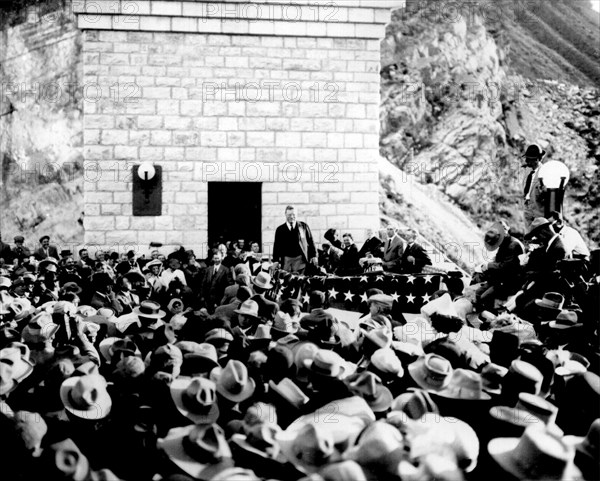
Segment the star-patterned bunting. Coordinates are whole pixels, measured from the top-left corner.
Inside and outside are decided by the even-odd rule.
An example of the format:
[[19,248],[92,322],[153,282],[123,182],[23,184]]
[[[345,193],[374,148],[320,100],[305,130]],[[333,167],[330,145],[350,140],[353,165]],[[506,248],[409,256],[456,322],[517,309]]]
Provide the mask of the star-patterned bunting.
[[379,272],[365,275],[340,277],[336,276],[317,276],[311,277],[295,275],[277,278],[275,282],[276,286],[270,293],[270,299],[279,300],[290,298],[301,300],[306,307],[309,302],[309,293],[314,290],[326,292],[329,306],[352,311],[364,311],[368,300],[367,291],[373,288],[381,289],[385,293],[391,296],[393,300],[393,313],[419,313],[422,306],[431,300],[431,296],[439,289],[444,275],[440,274],[433,275],[425,274],[404,275]]

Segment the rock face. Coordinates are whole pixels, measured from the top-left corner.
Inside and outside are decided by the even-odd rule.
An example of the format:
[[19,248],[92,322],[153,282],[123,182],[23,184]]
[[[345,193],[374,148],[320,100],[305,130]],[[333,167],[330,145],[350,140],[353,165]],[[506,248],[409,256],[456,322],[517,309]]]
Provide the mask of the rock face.
[[4,239],[11,241],[14,235],[21,233],[33,242],[42,233],[53,234],[54,241],[65,244],[83,241],[83,229],[78,220],[81,216],[83,201],[81,104],[82,100],[80,36],[72,21],[69,3],[62,0],[52,0],[3,16],[0,47],[0,147],[2,167],[2,185],[0,219]]
[[[528,143],[537,142],[548,152],[547,158],[564,161],[572,172],[565,202],[565,217],[594,243],[600,239],[598,216],[592,209],[598,202],[598,156],[598,91],[544,81],[531,81],[510,73],[503,49],[498,46],[493,29],[477,16],[459,18],[452,22],[441,22],[419,12],[396,11],[384,42],[381,119],[382,124],[381,153],[392,163],[424,184],[433,184],[453,202],[463,208],[481,228],[499,217],[507,219],[517,232],[525,229],[521,205],[522,187],[526,173],[521,167],[520,156]],[[395,70],[385,67],[391,64],[398,66]]]

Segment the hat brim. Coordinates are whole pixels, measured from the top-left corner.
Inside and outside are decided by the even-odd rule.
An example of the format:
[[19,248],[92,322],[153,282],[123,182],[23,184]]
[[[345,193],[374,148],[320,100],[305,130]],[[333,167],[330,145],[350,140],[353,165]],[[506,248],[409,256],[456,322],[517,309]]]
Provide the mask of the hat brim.
[[241,314],[244,315],[258,319],[261,317],[256,313],[251,312],[242,310],[241,309],[237,309],[233,311],[233,312],[237,314]]
[[197,461],[186,453],[183,446],[183,440],[195,426],[191,425],[182,428],[178,428],[174,434],[158,441],[158,447],[163,450],[170,460],[178,467],[187,474],[196,479],[209,480],[225,469],[232,467],[234,464],[232,458],[224,458],[221,462],[214,464],[203,464]]
[[81,410],[73,406],[69,395],[79,378],[77,377],[70,377],[61,384],[60,391],[60,398],[66,410],[75,416],[79,418],[92,421],[106,418],[110,413],[112,405],[112,401],[107,391],[103,390],[100,395],[96,400],[95,406],[88,410]]
[[565,330],[573,328],[578,328],[583,326],[583,324],[577,322],[573,324],[562,324],[555,320],[556,321],[551,321],[548,323],[548,327],[552,329],[561,330]]
[[161,319],[165,317],[166,316],[166,312],[161,309],[159,309],[158,313],[154,314],[151,314],[140,312],[140,307],[133,308],[133,312],[140,317],[156,319]]
[[236,403],[241,402],[251,397],[255,391],[256,387],[255,382],[253,378],[249,377],[248,382],[239,394],[233,394],[228,391],[224,388],[220,382],[216,381],[217,388],[217,392],[227,399],[231,401]]
[[216,402],[203,413],[193,412],[184,404],[183,395],[190,383],[192,379],[180,378],[175,378],[171,384],[170,389],[171,395],[175,405],[179,412],[187,418],[191,420],[196,424],[211,424],[217,421],[220,414],[219,408]]
[[561,308],[552,307],[545,304],[542,299],[535,299],[534,302],[535,303],[537,307],[547,310],[550,313],[557,316],[562,310]]
[[290,399],[279,387],[273,380],[269,380],[269,385],[270,391],[275,394],[281,399],[286,402],[289,406],[299,411],[300,411],[305,404],[310,400],[305,394],[303,399],[299,399],[297,403]]
[[491,400],[491,396],[487,393],[483,391],[485,391],[482,386],[482,392],[479,393],[481,397],[475,398],[466,398],[458,397],[455,392],[451,389],[452,385],[451,384],[442,390],[436,392],[435,395],[439,396],[446,399],[450,399],[460,401],[476,402],[487,401]]
[[271,283],[263,284],[258,283],[253,280],[252,283],[255,286],[265,289],[272,289],[273,287],[273,285]]
[[313,359],[303,359],[303,366],[312,374],[310,375],[315,375],[320,376],[324,378],[337,379],[342,379],[346,373],[347,376],[349,374],[345,372],[347,371],[346,366],[342,365],[340,367],[339,373],[335,376],[331,376],[321,372],[316,371],[312,368],[313,364]]
[[245,435],[239,434],[233,434],[230,440],[231,447],[234,451],[239,450],[251,455],[257,456],[266,460],[275,460],[266,451],[261,451],[257,448],[248,443]]
[[408,371],[413,380],[417,383],[418,386],[427,391],[432,391],[436,393],[446,388],[450,382],[451,378],[450,373],[447,377],[443,383],[439,386],[432,385],[428,383],[425,375],[424,368],[425,368],[423,359],[418,359],[414,362],[408,366]]

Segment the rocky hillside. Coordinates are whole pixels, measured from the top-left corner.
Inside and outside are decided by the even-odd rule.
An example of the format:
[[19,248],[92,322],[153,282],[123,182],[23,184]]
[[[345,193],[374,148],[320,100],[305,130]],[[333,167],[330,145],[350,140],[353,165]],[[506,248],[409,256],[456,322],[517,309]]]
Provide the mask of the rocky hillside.
[[[600,222],[597,214],[600,117],[598,91],[589,86],[595,79],[592,68],[580,87],[555,81],[526,78],[515,70],[515,51],[510,49],[510,36],[524,29],[514,21],[509,32],[477,15],[456,18],[451,22],[445,22],[425,12],[410,8],[410,3],[406,9],[395,11],[383,44],[382,61],[381,154],[394,165],[413,176],[422,184],[432,184],[443,194],[446,201],[458,205],[481,228],[499,217],[507,219],[516,230],[524,230],[520,201],[525,172],[521,168],[520,155],[528,143],[538,142],[548,151],[548,158],[564,161],[572,173],[565,204],[566,218],[594,243],[600,241]],[[448,216],[444,209],[440,209],[440,216]],[[395,70],[384,67],[396,64]]]
[[81,49],[80,34],[73,24],[68,0],[32,1],[20,0],[16,2],[2,2],[0,34],[0,81],[3,86],[0,97],[0,145],[2,176],[0,219],[3,238],[10,241],[15,234],[21,233],[33,242],[43,233],[52,234],[55,241],[62,245],[81,242],[84,238],[81,221],[83,202],[81,100]]

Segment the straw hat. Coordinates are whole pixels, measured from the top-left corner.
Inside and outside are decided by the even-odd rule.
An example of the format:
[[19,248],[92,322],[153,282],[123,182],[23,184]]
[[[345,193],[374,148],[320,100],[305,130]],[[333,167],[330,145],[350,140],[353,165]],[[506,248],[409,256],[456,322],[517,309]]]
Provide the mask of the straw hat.
[[86,376],[68,378],[62,384],[60,390],[60,397],[66,410],[75,416],[83,419],[92,420],[97,420],[105,418],[109,415],[112,405],[112,401],[106,389],[107,385],[105,378],[97,374],[84,375]]
[[191,420],[196,424],[210,424],[216,421],[220,414],[217,402],[216,391],[216,384],[211,380],[201,377],[188,378],[180,377],[173,380],[170,387],[170,392],[176,407],[183,415]]

